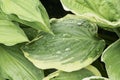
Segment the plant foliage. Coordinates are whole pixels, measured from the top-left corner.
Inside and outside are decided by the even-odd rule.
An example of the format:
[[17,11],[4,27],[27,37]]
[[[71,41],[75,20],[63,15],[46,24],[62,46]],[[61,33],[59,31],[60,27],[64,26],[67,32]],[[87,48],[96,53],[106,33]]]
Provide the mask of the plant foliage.
[[[60,0],[64,9],[67,11],[70,11],[74,14],[69,14],[61,18],[57,19],[55,18],[49,19],[48,15],[45,8],[39,0],[0,0],[0,58],[0,80],[120,80],[120,68],[119,70],[120,64],[120,56],[119,52],[120,48],[120,39],[111,42],[110,39],[117,35],[120,38],[120,4],[119,6],[120,0]],[[113,33],[115,36],[108,35],[106,36],[105,32]],[[101,37],[101,29],[104,33]]]

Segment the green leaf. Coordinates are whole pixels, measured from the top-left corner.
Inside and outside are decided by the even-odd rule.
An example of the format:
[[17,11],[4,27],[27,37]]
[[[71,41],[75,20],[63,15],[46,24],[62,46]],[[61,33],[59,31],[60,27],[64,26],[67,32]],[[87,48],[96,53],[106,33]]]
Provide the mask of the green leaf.
[[103,77],[97,76],[91,76],[93,77],[88,77],[81,80],[110,80],[108,79]]
[[101,76],[99,72],[95,67],[91,66],[87,66],[87,67],[77,71],[69,72],[57,71],[53,73],[52,73],[43,79],[44,80],[82,80],[84,78],[92,76]]
[[10,20],[7,15],[0,11],[0,20]]
[[24,55],[34,64],[38,67],[44,69],[54,68],[65,71],[70,72],[76,70],[78,70],[86,66],[87,66],[97,59],[101,54],[104,48],[105,42],[97,37],[97,27],[93,24],[92,24],[85,20],[82,20],[78,18],[75,16],[68,16],[62,19],[54,20],[51,23],[52,29],[55,35],[45,34],[41,35],[44,36],[37,41],[33,43],[26,45],[23,49]]
[[0,72],[1,76],[5,79],[4,80],[6,79],[13,80],[42,80],[43,76],[43,71],[37,68],[23,56],[23,54],[19,49],[17,46],[10,47],[2,46],[0,48],[0,55],[1,53],[0,60]]
[[26,36],[21,28],[10,21],[6,20],[0,20],[0,43],[2,43],[8,46],[11,46],[16,44],[19,43],[28,41],[27,37]]
[[37,30],[29,27],[30,28],[26,27],[28,28],[22,28],[25,33],[29,39],[31,41],[29,42],[34,41],[35,41],[40,38],[41,34],[40,35],[40,31]]
[[0,75],[0,80],[7,80],[1,76],[1,73]]
[[102,57],[102,61],[105,63],[107,72],[108,72],[108,77],[109,75],[110,80],[119,80],[120,78],[119,74],[120,76],[120,69],[119,71],[120,63],[120,53],[119,55],[120,51],[120,40],[117,40],[117,41],[110,45],[103,53]]
[[28,21],[28,23],[38,24],[38,26],[36,27],[30,26],[39,30],[41,30],[41,29],[47,32],[53,33],[50,31],[50,28],[49,19],[45,9],[42,4],[41,4],[39,0],[0,0],[1,1],[1,5],[0,5],[3,12],[9,15],[13,15],[12,14],[16,15],[19,19],[23,20],[23,22],[26,21],[25,25]]
[[61,4],[62,3],[65,10],[67,10],[71,11],[77,15],[81,17],[89,20],[96,23],[102,27],[106,27],[111,28],[119,27],[120,25],[120,9],[119,9],[120,7],[119,2],[120,4],[120,0],[61,0]]

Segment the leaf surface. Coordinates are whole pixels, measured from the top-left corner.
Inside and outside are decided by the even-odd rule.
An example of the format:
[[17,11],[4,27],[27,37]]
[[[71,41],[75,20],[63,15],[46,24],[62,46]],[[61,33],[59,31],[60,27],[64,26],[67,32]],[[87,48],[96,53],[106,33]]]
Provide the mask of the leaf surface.
[[[42,28],[42,30],[47,32],[52,33],[50,30],[49,18],[48,17],[47,13],[45,9],[39,0],[0,0],[1,2],[1,8],[3,12],[9,15],[16,15],[16,17],[20,18],[17,20],[15,19],[13,20],[20,21],[19,19],[24,20],[20,22],[22,22],[25,24],[32,24],[30,23],[36,24],[36,23],[38,24],[37,27],[31,26],[32,27],[38,29],[36,30],[41,30]],[[27,22],[24,23],[24,21],[25,21]]]
[[53,20],[51,23],[52,29],[55,35],[55,36],[48,34],[40,34],[44,37],[41,38],[37,41],[33,43],[26,45],[23,49],[24,55],[32,62],[38,67],[44,69],[54,68],[65,71],[69,72],[71,71],[78,70],[90,64],[100,56],[105,44],[103,40],[99,39],[97,36],[97,27],[93,24],[92,24],[85,20],[82,20],[78,18],[75,16],[68,16],[70,17],[61,18],[63,19]]
[[6,20],[0,20],[0,43],[2,43],[8,46],[10,46],[15,45],[15,44],[24,42],[29,41],[27,38],[27,37],[23,31],[19,26],[15,24],[10,21]]
[[112,28],[119,27],[120,25],[120,4],[119,6],[120,0],[61,0],[61,2],[65,10],[71,11],[77,15],[81,17],[89,20],[96,23],[102,27]]
[[7,79],[12,80],[42,80],[43,76],[43,71],[37,68],[23,56],[23,54],[19,49],[17,46],[10,47],[2,46],[0,48],[0,55],[1,53],[0,60],[0,75],[3,77],[0,77],[5,79],[3,80]]
[[105,64],[107,72],[108,72],[108,77],[109,75],[110,80],[119,80],[120,78],[119,73],[120,75],[120,69],[119,71],[120,63],[120,53],[119,55],[120,51],[119,52],[120,48],[120,40],[118,40],[112,44],[104,51],[102,56],[102,60]]
[[96,68],[92,66],[89,66],[87,67],[77,71],[69,72],[57,71],[53,73],[52,73],[43,79],[44,80],[82,80],[84,78],[92,76],[101,76],[99,72]]

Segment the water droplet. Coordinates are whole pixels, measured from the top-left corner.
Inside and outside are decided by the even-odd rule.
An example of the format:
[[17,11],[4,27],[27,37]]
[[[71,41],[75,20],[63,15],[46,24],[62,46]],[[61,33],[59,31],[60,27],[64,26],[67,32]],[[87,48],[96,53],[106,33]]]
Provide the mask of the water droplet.
[[98,52],[101,50],[99,49],[95,50]]
[[71,37],[71,35],[69,34],[63,34],[63,37]]
[[65,37],[69,34],[63,34],[63,37]]
[[55,39],[55,37],[52,37],[52,39]]
[[80,22],[76,24],[78,24],[78,26],[82,25],[82,23]]
[[80,41],[80,39],[75,39],[76,41]]
[[65,51],[70,51],[70,48],[66,48]]
[[57,51],[56,54],[61,54],[61,51]]
[[96,52],[99,56],[100,52],[99,54],[100,49],[96,49]]
[[66,38],[61,39],[64,41],[65,39]]

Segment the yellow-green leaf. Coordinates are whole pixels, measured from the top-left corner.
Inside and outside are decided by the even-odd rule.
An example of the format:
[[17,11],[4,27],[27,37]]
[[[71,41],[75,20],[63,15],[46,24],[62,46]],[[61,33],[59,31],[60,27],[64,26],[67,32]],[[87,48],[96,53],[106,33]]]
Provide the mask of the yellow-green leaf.
[[[49,19],[46,11],[42,4],[41,4],[39,0],[0,0],[1,2],[1,4],[0,5],[3,12],[9,15],[13,15],[12,14],[17,16],[19,19],[23,20],[23,22],[26,21],[29,23],[40,24],[36,27],[38,28],[34,27],[34,28],[38,29],[39,30],[43,29],[42,30],[47,32],[52,33],[50,30],[50,28]],[[30,26],[32,27],[34,26]]]
[[111,80],[120,80],[120,68],[119,70],[120,66],[120,39],[118,40],[112,44],[104,51],[102,56],[102,60],[105,64],[106,69],[108,73],[108,75],[110,79]]
[[15,45],[15,44],[24,42],[28,41],[27,37],[24,33],[22,29],[17,25],[16,25],[10,21],[6,20],[0,20],[0,43],[2,43],[8,46],[10,46]]
[[90,65],[80,70],[71,72],[55,71],[57,72],[52,73],[43,79],[44,80],[82,80],[84,78],[94,76],[101,76],[101,75],[98,70],[94,67]]
[[82,18],[84,18],[96,23],[102,27],[113,28],[119,27],[120,25],[120,9],[119,9],[120,7],[119,2],[120,4],[120,0],[61,0],[61,2],[65,10],[71,11],[77,15]]

